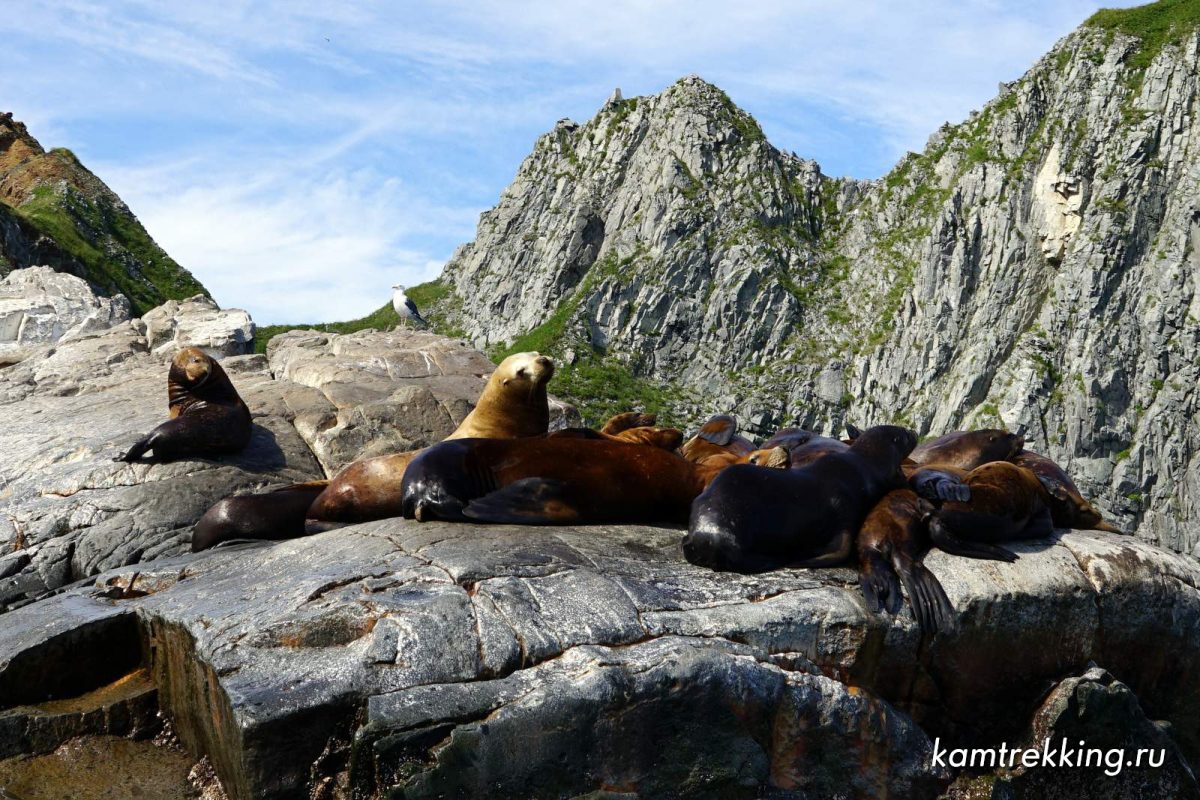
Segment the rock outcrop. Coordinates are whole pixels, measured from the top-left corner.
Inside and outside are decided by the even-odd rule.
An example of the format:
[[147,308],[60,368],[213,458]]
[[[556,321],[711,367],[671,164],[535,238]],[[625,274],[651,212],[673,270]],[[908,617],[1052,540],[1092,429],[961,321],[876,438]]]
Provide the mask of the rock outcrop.
[[32,347],[64,340],[68,341],[87,334],[106,330],[130,319],[129,301],[123,296],[97,297],[84,280],[68,274],[57,272],[49,267],[41,266],[14,271],[0,281],[0,362],[12,364],[23,359]]
[[46,151],[10,113],[0,113],[0,278],[16,269],[42,265],[80,277],[106,296],[124,295],[138,315],[170,298],[183,299],[205,291],[201,284],[167,255],[151,238],[124,202],[64,147]]
[[[1125,537],[1077,532],[1015,545],[1022,558],[1013,565],[933,555],[927,560],[957,610],[957,630],[924,640],[909,615],[889,620],[866,613],[851,570],[784,570],[756,577],[713,573],[681,559],[678,530],[640,527],[528,528],[410,522],[397,518],[273,545],[241,546],[102,574],[93,582],[7,614],[0,630],[0,706],[35,704],[142,667],[152,674],[159,702],[194,755],[208,755],[230,797],[572,797],[600,791],[640,797],[758,797],[934,798],[952,781],[970,783],[973,773],[933,764],[931,748],[1024,744],[1031,731],[1094,737],[1095,746],[1166,747],[1166,767],[1129,772],[1117,785],[1150,796],[1196,797],[1190,766],[1200,751],[1200,693],[1193,678],[1200,664],[1200,567],[1192,560]],[[1002,779],[1082,787],[1097,798],[1115,797],[1094,774],[1039,770]],[[75,653],[70,669],[54,669],[60,653]]]
[[1195,386],[1200,355],[1200,295],[1196,291],[1200,36],[1178,3],[1102,13],[1069,36],[980,112],[936,132],[922,154],[910,154],[878,182],[828,178],[812,163],[771,147],[754,121],[717,89],[693,75],[653,97],[612,99],[585,125],[563,121],[540,139],[495,208],[482,215],[475,240],[458,251],[445,268],[439,317],[485,347],[535,342],[577,364],[564,387],[578,397],[615,371],[650,382],[645,400],[674,410],[677,421],[730,410],[760,433],[788,423],[839,431],[843,422],[903,422],[926,434],[980,424],[1028,425],[1035,446],[1066,466],[1089,497],[1138,536],[1182,552],[1200,553],[1200,427]]

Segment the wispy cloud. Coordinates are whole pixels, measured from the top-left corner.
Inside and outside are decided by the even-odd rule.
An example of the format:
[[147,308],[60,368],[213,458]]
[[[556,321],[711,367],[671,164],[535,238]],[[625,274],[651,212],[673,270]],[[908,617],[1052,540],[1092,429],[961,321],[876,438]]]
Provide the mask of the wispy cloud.
[[62,0],[28,5],[0,19],[6,54],[0,65],[4,100],[47,145],[69,145],[129,202],[158,241],[227,304],[247,307],[260,322],[328,320],[360,315],[382,304],[393,282],[414,283],[435,273],[457,244],[471,237],[476,213],[494,202],[537,136],[562,116],[587,119],[616,85],[628,95],[658,92],[683,74],[700,73],[761,119],[774,144],[820,161],[828,173],[879,176],[907,149],[918,149],[942,121],[959,119],[994,95],[997,81],[1013,79],[1100,4],[1083,0],[1056,2],[789,2],[729,3],[724,0],[618,0],[605,4],[568,4],[557,0],[339,4],[277,0],[207,4]]

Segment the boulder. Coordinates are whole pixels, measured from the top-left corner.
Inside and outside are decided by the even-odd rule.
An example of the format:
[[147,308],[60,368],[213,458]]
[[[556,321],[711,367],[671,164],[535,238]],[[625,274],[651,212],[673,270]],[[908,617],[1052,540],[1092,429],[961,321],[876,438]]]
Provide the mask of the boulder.
[[246,311],[239,309],[220,309],[216,302],[204,295],[196,295],[183,301],[171,300],[147,312],[142,318],[146,328],[145,333],[153,353],[169,357],[183,347],[196,346],[215,358],[252,353],[254,348],[255,325]]
[[117,326],[130,319],[130,304],[124,296],[98,297],[87,282],[72,275],[56,271],[46,265],[14,270],[0,281],[0,362],[12,363],[24,357],[31,348],[63,340],[68,340]]

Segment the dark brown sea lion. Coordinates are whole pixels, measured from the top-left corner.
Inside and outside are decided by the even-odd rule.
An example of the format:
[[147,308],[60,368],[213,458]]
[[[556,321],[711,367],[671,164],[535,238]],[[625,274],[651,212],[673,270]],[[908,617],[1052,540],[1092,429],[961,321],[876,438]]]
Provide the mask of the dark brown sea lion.
[[514,524],[630,523],[651,522],[681,523],[686,521],[692,501],[725,465],[698,465],[659,447],[595,439],[552,438],[519,440],[469,439],[443,442],[426,450],[413,461],[403,479],[403,516],[423,521],[436,519]]
[[213,456],[239,452],[249,443],[252,433],[251,414],[219,363],[198,348],[189,347],[178,352],[173,359],[168,374],[169,419],[132,445],[128,451],[113,460],[129,462],[137,461],[149,450],[155,461],[167,461],[194,456]]
[[1029,470],[1039,477],[1049,493],[1048,504],[1055,527],[1085,530],[1089,529],[1120,533],[1125,533],[1119,528],[1105,520],[1100,512],[1086,499],[1065,471],[1049,458],[1028,450],[1023,450],[1011,460],[1016,464]]
[[[305,516],[314,499],[324,490],[327,482],[318,481],[308,484],[295,484],[262,494],[234,496],[225,498],[212,506],[195,525],[191,542],[192,552],[199,552],[222,542],[234,539],[289,538],[303,533]],[[276,529],[280,520],[292,520],[295,527],[289,531]]]
[[872,509],[864,521],[857,538],[861,588],[868,607],[873,611],[896,615],[902,606],[901,583],[907,591],[914,616],[924,631],[946,630],[954,626],[953,609],[939,581],[922,563],[922,557],[929,547],[927,524],[935,509],[934,505],[910,489],[897,489],[886,494]]
[[[320,521],[337,521],[352,508],[357,519],[370,520],[401,515],[400,483],[407,466],[420,450],[359,460],[348,465],[324,486],[309,505],[300,510],[300,498],[323,482],[307,483],[260,495],[224,498],[205,513],[202,534],[194,533],[193,550],[199,550],[230,538],[292,538],[306,534],[306,517]],[[524,352],[505,358],[488,379],[475,407],[447,439],[474,437],[512,438],[545,435],[548,429],[549,417],[546,385],[554,374],[554,361],[536,352]],[[251,527],[249,521],[262,523]]]
[[747,455],[755,449],[754,443],[737,434],[737,421],[733,416],[723,414],[714,416],[704,423],[694,436],[682,445],[681,453],[685,459],[700,464],[709,462],[729,465],[736,462]]
[[843,452],[829,453],[805,467],[782,470],[769,470],[736,464],[721,472],[692,505],[688,532],[683,541],[684,554],[690,562],[720,570],[761,571],[784,566],[824,566],[838,564],[850,555],[853,541],[867,513],[887,491],[905,486],[900,464],[916,444],[916,433],[897,426],[879,426],[868,429]]
[[1007,460],[1018,454],[1025,444],[1022,432],[1012,433],[998,429],[982,429],[971,431],[958,431],[946,434],[919,445],[912,452],[911,459],[918,464],[938,464],[970,470],[989,462]]
[[1006,461],[998,461],[985,464],[971,471],[964,480],[971,492],[968,502],[950,501],[943,504],[929,520],[929,530],[932,542],[947,553],[968,557],[1012,562],[1018,558],[1017,554],[993,543],[1006,540],[1041,538],[1052,534],[1054,526],[1049,507],[1050,493],[1040,478],[1030,470]]
[[828,454],[846,452],[849,448],[849,443],[841,441],[799,428],[785,428],[778,431],[762,445],[763,450],[775,447],[785,447],[789,455],[791,468],[797,469],[808,465]]

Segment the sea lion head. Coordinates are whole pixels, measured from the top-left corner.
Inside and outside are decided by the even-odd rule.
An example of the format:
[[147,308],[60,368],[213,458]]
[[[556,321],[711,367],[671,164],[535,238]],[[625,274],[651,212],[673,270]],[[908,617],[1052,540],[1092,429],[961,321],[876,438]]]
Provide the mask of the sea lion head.
[[513,393],[528,392],[538,387],[544,387],[554,375],[555,365],[551,359],[535,351],[512,354],[502,361],[495,373],[501,386]]
[[900,426],[890,425],[882,425],[868,428],[859,435],[849,447],[852,452],[866,454],[882,468],[893,471],[891,477],[896,486],[904,486],[906,481],[901,465],[918,443],[918,437],[914,431]]
[[783,469],[789,468],[791,460],[789,452],[786,447],[778,446],[772,448],[755,450],[746,457],[746,463],[770,468]]
[[174,356],[170,370],[170,378],[189,390],[199,388],[213,376],[215,361],[198,347],[188,347],[181,350]]
[[972,435],[977,438],[981,453],[985,455],[989,461],[1010,460],[1020,453],[1026,443],[1022,430],[1015,433],[1000,429],[982,429],[972,432]]

